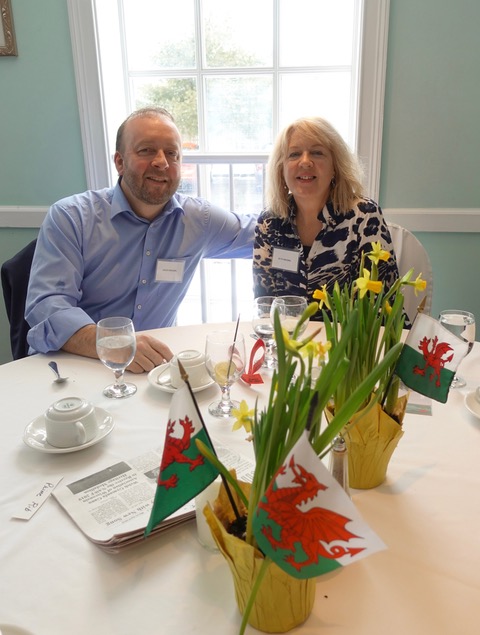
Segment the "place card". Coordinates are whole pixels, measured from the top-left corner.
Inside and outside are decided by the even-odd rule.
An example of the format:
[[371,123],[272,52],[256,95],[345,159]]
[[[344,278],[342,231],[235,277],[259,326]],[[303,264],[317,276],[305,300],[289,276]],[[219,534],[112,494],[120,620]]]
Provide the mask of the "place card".
[[431,398],[425,396],[414,391],[411,391],[409,397],[406,409],[406,412],[412,414],[417,414],[421,415],[432,416],[432,402]]
[[49,480],[42,483],[32,491],[29,495],[25,497],[25,501],[20,512],[13,515],[12,518],[23,520],[29,520],[36,513],[49,497],[50,495],[63,478],[62,476],[56,480]]

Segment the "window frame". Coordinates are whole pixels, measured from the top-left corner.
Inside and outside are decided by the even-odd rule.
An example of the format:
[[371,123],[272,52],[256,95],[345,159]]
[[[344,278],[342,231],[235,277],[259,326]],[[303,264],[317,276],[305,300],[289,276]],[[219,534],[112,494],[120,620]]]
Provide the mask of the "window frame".
[[[100,50],[96,29],[94,0],[68,0],[68,10],[81,130],[87,186],[90,190],[105,187],[110,183],[112,159],[108,151],[107,123],[99,58]],[[360,69],[356,140],[357,152],[365,168],[365,185],[370,196],[378,201],[379,196],[383,123],[389,13],[390,0],[363,0],[360,7],[362,23],[360,34]]]

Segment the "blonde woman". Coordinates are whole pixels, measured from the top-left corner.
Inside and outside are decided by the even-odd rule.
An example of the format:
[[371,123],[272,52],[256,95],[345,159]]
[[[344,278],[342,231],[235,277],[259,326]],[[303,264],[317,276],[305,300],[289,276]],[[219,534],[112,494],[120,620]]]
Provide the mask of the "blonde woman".
[[311,301],[313,292],[324,285],[330,290],[336,280],[340,285],[349,284],[358,277],[359,264],[362,251],[371,251],[371,242],[380,241],[382,248],[392,253],[390,260],[379,264],[379,275],[388,288],[399,275],[390,235],[380,207],[366,196],[361,181],[361,171],[356,158],[338,132],[324,119],[316,117],[296,120],[284,129],[278,137],[269,160],[268,169],[267,209],[260,215],[256,226],[253,262],[254,296],[302,295]]

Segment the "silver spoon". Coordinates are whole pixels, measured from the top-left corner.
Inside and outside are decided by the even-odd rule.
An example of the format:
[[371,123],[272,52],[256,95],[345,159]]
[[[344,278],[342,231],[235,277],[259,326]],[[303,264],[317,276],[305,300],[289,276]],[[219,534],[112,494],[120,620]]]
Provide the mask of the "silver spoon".
[[67,381],[68,377],[62,377],[59,372],[57,364],[55,361],[52,361],[48,363],[48,365],[52,370],[56,376],[56,378],[53,383],[63,383]]

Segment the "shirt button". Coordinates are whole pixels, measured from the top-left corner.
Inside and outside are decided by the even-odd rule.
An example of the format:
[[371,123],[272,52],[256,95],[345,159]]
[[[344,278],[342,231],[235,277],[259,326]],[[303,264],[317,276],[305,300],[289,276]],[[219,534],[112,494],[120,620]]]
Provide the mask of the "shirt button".
[[149,250],[147,250],[146,253],[147,256],[150,256],[151,255],[151,251]]
[[147,280],[144,279],[140,282],[144,285],[147,283]]
[[138,310],[141,310],[142,306],[141,304],[138,304],[137,307]]

